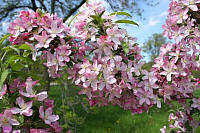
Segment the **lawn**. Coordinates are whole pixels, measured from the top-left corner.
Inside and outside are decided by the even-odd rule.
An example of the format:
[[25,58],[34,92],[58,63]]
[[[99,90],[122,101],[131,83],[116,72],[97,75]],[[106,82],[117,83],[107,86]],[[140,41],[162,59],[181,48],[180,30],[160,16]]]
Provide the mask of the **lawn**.
[[[81,125],[78,132],[81,133],[158,133],[160,132],[160,128],[167,124],[168,116],[168,108],[166,105],[161,109],[153,108],[148,112],[150,113],[144,113],[140,115],[132,115],[130,111],[125,110],[117,106],[96,107],[95,108],[93,112],[95,112],[88,115],[87,116],[84,123]],[[60,92],[59,87],[52,87],[50,93],[50,97],[55,100],[56,107],[58,107],[61,105],[60,100]],[[56,89],[57,91],[54,90]]]
[[[167,105],[163,105],[162,109],[158,109],[154,107],[147,113],[146,112],[142,114],[132,115],[130,111],[127,111],[117,106],[95,107],[93,113],[88,114],[83,124],[79,126],[78,131],[78,133],[160,133],[160,128],[167,124],[169,112],[168,113],[169,108]],[[55,110],[57,110],[61,105],[61,92],[60,87],[56,86],[52,86],[49,93],[50,98],[55,100]],[[79,107],[77,109],[79,114],[77,115],[84,115],[85,112],[82,112],[82,110],[78,104]],[[200,127],[194,132],[196,133],[200,133]],[[200,91],[197,91],[195,95],[199,95]],[[76,90],[72,91],[76,93]],[[0,105],[1,108],[3,106],[1,105]]]
[[[142,114],[132,115],[130,111],[127,111],[117,106],[96,107],[95,106],[94,113],[88,114],[83,124],[79,127],[78,132],[79,133],[160,133],[160,128],[161,128],[168,123],[168,119],[169,111],[168,113],[169,107],[166,105],[162,105],[164,106],[160,109],[153,107],[147,114],[146,112]],[[60,105],[60,91],[55,91],[55,89],[60,90],[56,87],[52,87],[50,93],[50,97],[52,97],[52,99],[55,99],[55,103],[56,105]],[[200,128],[197,129],[195,133],[200,133]]]
[[157,110],[156,108],[150,109],[152,110],[148,113],[144,113],[140,115],[133,115],[129,112],[131,111],[126,111],[117,106],[106,106],[108,107],[104,107],[98,108],[96,113],[94,114],[88,115],[88,116],[85,122],[82,126],[80,130],[80,133],[158,133],[160,132],[160,128],[167,124],[168,117],[168,113],[166,108],[161,109],[163,110]]

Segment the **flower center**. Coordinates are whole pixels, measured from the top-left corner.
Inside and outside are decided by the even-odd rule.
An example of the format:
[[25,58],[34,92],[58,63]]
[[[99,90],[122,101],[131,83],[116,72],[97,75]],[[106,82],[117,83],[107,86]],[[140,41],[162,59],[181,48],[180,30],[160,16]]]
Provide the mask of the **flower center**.
[[26,104],[25,106],[24,104],[21,109],[24,110],[27,108]]
[[2,120],[2,122],[4,125],[8,124],[8,120],[9,119],[5,118]]

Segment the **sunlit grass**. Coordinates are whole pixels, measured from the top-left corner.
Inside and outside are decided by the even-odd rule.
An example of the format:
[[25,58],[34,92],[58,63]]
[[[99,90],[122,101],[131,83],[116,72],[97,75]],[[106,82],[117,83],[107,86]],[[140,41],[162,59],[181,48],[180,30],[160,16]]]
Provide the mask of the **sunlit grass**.
[[151,109],[149,113],[145,113],[138,115],[132,115],[130,111],[126,111],[117,106],[109,106],[105,107],[102,107],[97,109],[97,113],[96,114],[92,114],[88,116],[80,131],[80,133],[82,132],[87,133],[159,133],[161,128],[165,125],[167,124],[168,116],[169,113],[166,111],[168,110],[165,106],[164,108],[160,110],[156,109],[155,108]]

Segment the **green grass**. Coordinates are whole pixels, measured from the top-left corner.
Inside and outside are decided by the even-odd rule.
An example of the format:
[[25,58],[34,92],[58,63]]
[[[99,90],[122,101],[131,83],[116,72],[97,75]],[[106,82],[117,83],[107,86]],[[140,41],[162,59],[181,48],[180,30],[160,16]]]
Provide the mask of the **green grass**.
[[[168,106],[164,105],[161,109],[154,108],[154,106],[147,114],[146,112],[142,114],[132,115],[130,111],[127,111],[117,106],[95,107],[95,111],[87,116],[84,123],[80,126],[78,133],[160,133],[160,128],[161,128],[168,123],[168,117],[169,113],[168,110],[169,110]],[[61,89],[57,86],[52,86],[49,93],[49,97],[54,100],[55,106],[55,110],[57,110],[61,105],[61,99],[62,101],[61,93]],[[85,115],[84,113],[86,112],[81,111],[81,107],[77,108],[80,116]],[[195,133],[200,133],[200,128],[196,129]],[[200,92],[199,90],[194,94],[199,96]],[[77,93],[77,90],[72,90],[73,92],[71,93]]]
[[[90,114],[86,116],[85,122],[81,125],[79,130],[78,133],[160,133],[160,128],[164,127],[163,126],[168,124],[168,120],[169,112],[168,113],[169,107],[166,105],[162,105],[164,106],[160,109],[154,107],[147,113],[132,115],[131,112],[123,109],[118,106],[117,106],[95,107],[95,113]],[[60,107],[61,103],[61,92],[59,88],[60,87],[52,87],[50,92],[49,94],[51,98],[55,100],[55,102],[56,108]],[[195,133],[200,133],[200,128],[196,129]],[[79,115],[83,115],[84,112],[78,111],[81,113],[83,113]]]
[[[167,124],[168,117],[169,113],[168,112],[167,113],[168,109],[165,105],[162,109],[153,108],[148,112],[150,113],[145,113],[138,115],[132,115],[131,112],[123,109],[118,106],[108,106],[104,107],[96,107],[95,109],[95,113],[90,114],[86,117],[85,121],[81,126],[79,130],[79,133],[159,133],[161,128],[165,125]],[[51,98],[55,100],[56,107],[60,107],[61,103],[61,92],[59,88],[60,87],[52,87],[50,92],[49,94]]]
[[145,113],[138,115],[132,115],[130,111],[126,111],[121,108],[117,106],[108,106],[106,107],[101,107],[97,109],[97,113],[89,115],[86,119],[85,123],[81,126],[80,133],[158,133],[160,132],[160,128],[167,124],[168,116],[169,112],[168,114],[166,107],[161,110],[155,109],[156,108],[151,109],[149,113]]

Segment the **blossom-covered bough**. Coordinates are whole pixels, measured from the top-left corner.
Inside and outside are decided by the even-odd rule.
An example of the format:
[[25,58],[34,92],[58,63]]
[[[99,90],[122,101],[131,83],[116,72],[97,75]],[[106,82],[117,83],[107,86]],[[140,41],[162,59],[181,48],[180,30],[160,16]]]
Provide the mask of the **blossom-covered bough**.
[[[31,50],[31,55],[33,60],[39,59],[44,61],[44,65],[48,68],[49,76],[53,78],[58,78],[62,76],[62,70],[67,69],[69,74],[68,79],[71,79],[74,84],[82,88],[79,94],[86,94],[90,102],[91,106],[97,105],[104,106],[109,104],[118,105],[126,110],[130,110],[133,114],[140,113],[147,111],[155,105],[161,109],[161,100],[169,104],[175,100],[183,107],[175,114],[170,114],[169,119],[170,123],[169,128],[165,127],[161,129],[162,133],[174,131],[177,132],[192,132],[193,128],[199,126],[200,122],[200,118],[194,118],[200,111],[200,98],[192,95],[199,87],[199,77],[194,77],[192,73],[196,71],[200,71],[200,49],[199,40],[200,36],[199,27],[199,0],[172,0],[170,4],[169,15],[164,26],[164,34],[175,41],[173,44],[166,44],[161,47],[160,55],[155,59],[155,63],[150,71],[142,69],[144,63],[141,59],[140,49],[136,42],[136,38],[130,37],[125,29],[120,28],[117,23],[123,22],[137,24],[132,21],[122,20],[114,22],[114,18],[119,14],[127,15],[127,13],[119,13],[107,14],[101,3],[87,3],[82,12],[78,14],[73,23],[70,27],[65,26],[60,18],[55,15],[44,13],[39,10],[36,12],[30,11],[21,11],[17,19],[10,24],[8,31],[11,35],[9,40],[13,44],[12,49],[17,48],[23,48],[24,44],[29,46]],[[47,97],[46,91],[36,93],[33,88],[37,83],[37,81],[32,81],[32,78],[26,76],[26,82],[15,79],[12,84],[5,80],[4,86],[0,84],[3,88],[0,95],[1,99],[15,94],[16,103],[12,103],[13,107],[3,110],[2,116],[9,114],[9,117],[5,119],[0,119],[0,127],[5,128],[5,126],[10,127],[9,132],[16,130],[22,130],[25,126],[29,132],[61,132],[61,128],[58,123],[59,116],[53,114],[53,104]],[[46,127],[36,127],[31,121],[37,115]],[[22,115],[27,123],[21,120]],[[18,118],[19,121],[13,118],[13,115]]]

